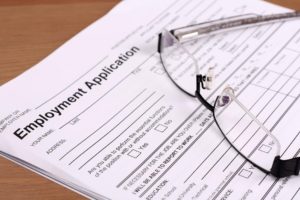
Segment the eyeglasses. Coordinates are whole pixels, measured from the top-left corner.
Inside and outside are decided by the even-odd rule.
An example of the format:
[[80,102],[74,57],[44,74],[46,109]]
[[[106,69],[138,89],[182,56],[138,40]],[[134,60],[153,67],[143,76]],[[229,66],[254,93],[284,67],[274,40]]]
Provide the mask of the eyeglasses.
[[[276,138],[249,110],[246,106],[241,103],[235,95],[235,89],[229,86],[227,87],[218,95],[213,103],[208,102],[202,95],[201,90],[207,90],[212,88],[212,83],[219,74],[214,75],[214,68],[209,68],[207,74],[203,75],[198,72],[206,67],[199,65],[197,60],[202,58],[195,58],[195,53],[201,51],[204,45],[210,40],[207,36],[214,36],[220,33],[227,34],[229,30],[248,28],[252,26],[260,26],[266,24],[291,20],[300,17],[300,12],[291,12],[287,13],[267,15],[263,16],[250,14],[237,16],[174,29],[170,31],[165,30],[159,34],[158,48],[163,66],[170,80],[183,92],[191,97],[196,98],[211,112],[214,120],[219,130],[230,145],[234,149],[245,159],[257,168],[266,173],[279,178],[286,177],[293,175],[299,175],[300,167],[300,158],[294,158],[287,160],[280,159],[281,147],[279,142]],[[216,45],[210,43],[210,48],[214,48]],[[209,54],[209,52],[202,52],[202,55]],[[201,42],[198,41],[202,38]]]

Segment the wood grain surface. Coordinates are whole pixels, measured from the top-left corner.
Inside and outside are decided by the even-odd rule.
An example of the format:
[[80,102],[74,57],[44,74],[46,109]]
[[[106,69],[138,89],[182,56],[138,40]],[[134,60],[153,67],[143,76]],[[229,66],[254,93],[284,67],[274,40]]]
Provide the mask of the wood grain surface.
[[[105,14],[115,5],[120,1],[118,0],[0,0],[0,85],[6,82],[20,74],[37,63],[81,30]],[[31,172],[0,157],[0,199],[32,199],[30,200],[39,199],[62,199],[84,199],[83,197]],[[291,8],[300,10],[300,4],[299,0],[272,0],[270,1]]]

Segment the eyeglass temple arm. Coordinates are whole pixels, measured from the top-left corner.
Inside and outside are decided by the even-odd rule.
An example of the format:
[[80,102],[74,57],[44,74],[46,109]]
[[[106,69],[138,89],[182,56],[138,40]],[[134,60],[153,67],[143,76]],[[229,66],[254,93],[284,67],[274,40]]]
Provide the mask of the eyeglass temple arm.
[[199,38],[208,34],[215,34],[219,31],[223,31],[233,29],[237,29],[257,25],[270,23],[275,22],[282,22],[300,18],[300,11],[291,12],[278,14],[263,15],[259,15],[254,17],[241,18],[241,16],[226,18],[214,21],[212,21],[196,25],[179,28],[171,31],[176,38],[181,42],[187,41]]
[[299,175],[300,169],[300,157],[287,160],[284,160],[280,159],[280,155],[279,155],[281,147],[279,142],[275,136],[265,128],[265,126],[259,122],[257,118],[240,102],[232,95],[229,94],[234,101],[245,111],[246,111],[251,118],[256,121],[256,123],[260,125],[260,126],[275,142],[277,146],[278,150],[277,155],[274,160],[273,165],[270,172],[274,177],[280,178],[287,177],[293,175]]
[[[295,175],[299,175],[300,169],[300,157],[287,160],[281,160],[279,155],[275,157],[271,171],[268,171],[256,165],[244,156],[243,157],[245,158],[261,170],[265,172],[265,173],[269,173],[278,178],[289,177],[287,176]],[[200,92],[202,86],[202,89],[205,89],[203,81],[205,80],[205,76],[202,76],[200,73],[196,78],[197,85],[195,94],[198,100],[209,110],[214,113],[214,106],[207,102]],[[251,117],[261,125],[263,129],[267,129],[259,122],[258,122],[256,118],[246,109],[247,113],[251,115]],[[267,130],[267,133],[276,141],[279,146],[279,152],[280,150],[280,145],[277,139]],[[245,109],[243,105],[242,104],[242,108]]]
[[252,114],[250,110],[248,110],[235,96],[235,95],[228,92],[229,93],[226,93],[232,100],[233,101],[242,109],[246,112],[248,116],[250,116],[252,120],[256,122],[259,126],[268,136],[272,138],[273,142],[274,141],[277,148],[277,150],[276,155],[278,156],[280,155],[281,147],[280,143],[276,137],[265,127],[263,123],[262,123]]
[[270,172],[273,176],[280,178],[287,177],[293,175],[299,175],[300,169],[300,158],[293,158],[288,160],[284,160],[280,159],[280,151],[281,147],[279,142],[275,136],[270,132],[265,127],[249,110],[234,97],[235,96],[230,95],[233,100],[237,103],[238,103],[241,108],[248,113],[249,116],[259,124],[262,129],[274,140],[277,146],[278,150],[277,155],[274,160],[273,165]]
[[281,161],[280,156],[277,156],[274,161],[271,171],[271,174],[279,178],[287,177],[293,175],[299,175],[300,169],[300,157],[294,158],[287,160],[282,160]]

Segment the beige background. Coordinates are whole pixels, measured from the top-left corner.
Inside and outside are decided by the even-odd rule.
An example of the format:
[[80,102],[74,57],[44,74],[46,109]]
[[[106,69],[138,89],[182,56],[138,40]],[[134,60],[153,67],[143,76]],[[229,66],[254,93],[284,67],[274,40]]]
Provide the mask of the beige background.
[[[0,85],[18,75],[38,62],[45,57],[71,37],[103,15],[113,7],[119,0],[0,0]],[[0,199],[84,199],[72,192],[2,158],[0,158]],[[277,3],[292,8],[300,10],[300,4],[299,0],[271,0],[271,2]]]

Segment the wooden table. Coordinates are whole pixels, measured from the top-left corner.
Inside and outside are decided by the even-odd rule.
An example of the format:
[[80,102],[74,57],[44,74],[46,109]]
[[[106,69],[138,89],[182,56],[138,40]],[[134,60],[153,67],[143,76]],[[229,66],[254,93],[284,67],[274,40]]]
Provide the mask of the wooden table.
[[[4,83],[16,76],[37,63],[81,30],[109,11],[120,0],[0,0],[0,23],[1,27],[0,32],[0,84]],[[0,158],[0,199],[83,199],[82,197],[72,192],[2,158]],[[291,8],[300,10],[300,5],[299,0],[271,0],[271,1]]]

